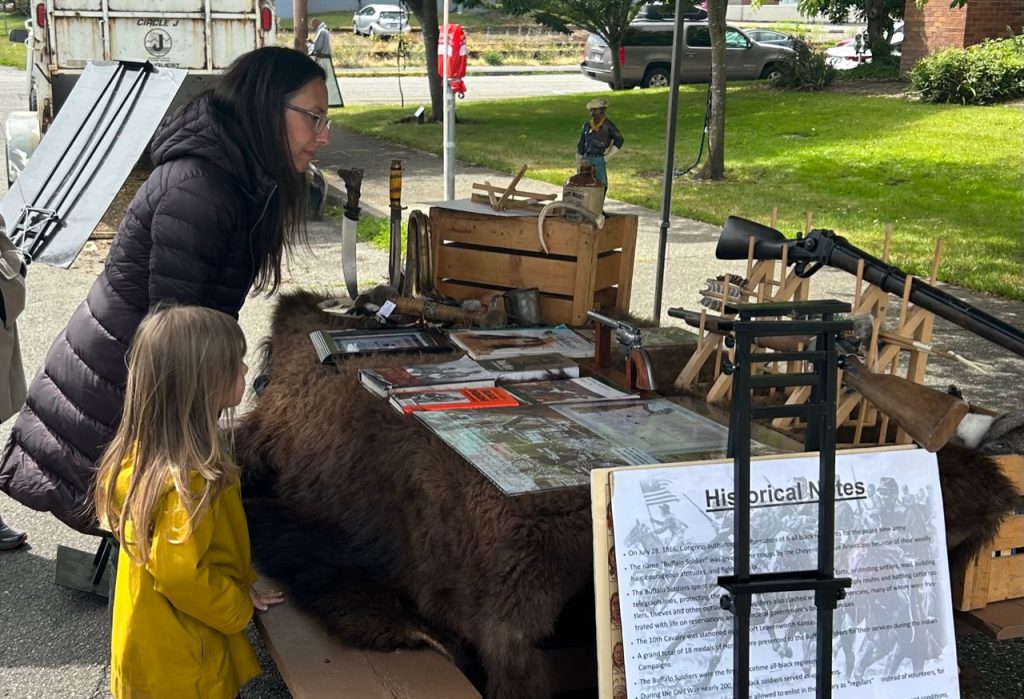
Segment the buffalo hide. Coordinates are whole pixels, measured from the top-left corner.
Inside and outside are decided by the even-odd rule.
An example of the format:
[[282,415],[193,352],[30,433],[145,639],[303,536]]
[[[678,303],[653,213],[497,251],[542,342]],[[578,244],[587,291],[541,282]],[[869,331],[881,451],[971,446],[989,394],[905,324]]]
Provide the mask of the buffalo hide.
[[537,643],[550,636],[568,599],[592,584],[590,496],[585,487],[509,498],[411,416],[402,416],[358,384],[357,369],[450,359],[454,356],[374,355],[341,359],[336,367],[319,365],[307,333],[330,324],[314,307],[323,298],[302,291],[280,298],[262,368],[270,381],[253,410],[242,419],[234,437],[245,480],[246,503],[257,566],[287,586],[293,600],[323,622],[342,641],[362,648],[383,650],[428,645],[445,652],[474,678],[481,676],[489,699],[531,699],[549,696],[549,683]]
[[[270,383],[236,430],[236,445],[245,476],[246,505],[257,566],[286,585],[292,598],[344,642],[362,648],[384,650],[427,645],[446,653],[473,679],[483,685],[488,699],[537,699],[549,696],[549,684],[537,644],[549,636],[570,597],[590,588],[592,577],[591,523],[588,491],[579,489],[507,497],[412,417],[402,416],[358,384],[357,369],[450,359],[454,356],[374,355],[341,359],[336,367],[319,365],[307,333],[332,323],[315,309],[322,296],[299,292],[282,296],[274,316],[263,369]],[[947,535],[954,571],[986,546],[1021,498],[993,459],[973,449],[948,446],[938,453]],[[655,364],[667,376],[677,374],[680,367]]]

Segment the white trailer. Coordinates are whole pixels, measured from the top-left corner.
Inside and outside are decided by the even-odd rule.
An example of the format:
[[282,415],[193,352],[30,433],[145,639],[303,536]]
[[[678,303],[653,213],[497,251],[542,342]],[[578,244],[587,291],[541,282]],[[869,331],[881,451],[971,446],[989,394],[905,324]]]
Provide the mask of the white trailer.
[[171,109],[201,91],[211,79],[244,52],[276,43],[276,19],[273,0],[47,0],[33,3],[25,30],[11,31],[10,40],[24,42],[27,48],[27,111],[11,113],[6,125],[8,178],[12,182],[67,97],[88,62],[124,60],[147,61],[157,66],[186,69],[189,73]]

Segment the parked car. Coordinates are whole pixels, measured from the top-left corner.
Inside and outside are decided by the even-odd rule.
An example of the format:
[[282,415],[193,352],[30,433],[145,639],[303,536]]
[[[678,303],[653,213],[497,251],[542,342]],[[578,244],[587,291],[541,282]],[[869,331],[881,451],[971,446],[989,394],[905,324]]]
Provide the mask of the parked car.
[[389,39],[400,33],[409,31],[409,23],[408,14],[396,5],[368,5],[353,15],[353,34],[358,35],[364,35],[374,38]]
[[[854,37],[841,40],[834,46],[826,50],[826,62],[838,70],[848,70],[871,61],[871,53],[866,30],[859,33]],[[904,22],[900,21],[894,24],[894,31],[890,40],[892,54],[897,57],[901,55]]]
[[[673,38],[673,24],[661,21],[642,21],[631,24],[619,53],[623,85],[627,90],[636,87],[660,87],[669,85]],[[779,64],[796,54],[788,47],[756,43],[740,30],[727,25],[726,36],[726,73],[729,80],[744,80],[766,78],[776,71]],[[681,82],[708,82],[711,74],[711,44],[708,24],[704,22],[684,22],[682,58],[678,69]],[[587,77],[613,85],[612,57],[608,45],[597,35],[589,34],[580,71]]]
[[752,40],[762,44],[767,44],[784,46],[795,50],[795,44],[798,40],[797,37],[771,29],[763,28],[755,28],[751,29],[743,29],[744,33]]

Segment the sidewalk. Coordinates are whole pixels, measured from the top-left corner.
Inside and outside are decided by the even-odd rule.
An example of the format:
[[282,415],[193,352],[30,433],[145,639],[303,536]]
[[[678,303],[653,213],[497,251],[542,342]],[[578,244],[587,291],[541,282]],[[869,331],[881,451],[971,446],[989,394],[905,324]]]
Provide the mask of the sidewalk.
[[[365,171],[362,192],[365,213],[388,218],[388,181],[391,158],[403,160],[403,205],[411,209],[429,210],[429,203],[443,199],[443,162],[440,156],[336,129],[331,132],[332,142],[320,150],[317,163],[336,187],[343,187],[335,175],[338,167],[363,167]],[[935,359],[928,363],[928,384],[945,389],[950,383],[960,385],[969,401],[1000,412],[1020,408],[1020,391],[1006,391],[1006,377],[1024,377],[1024,359],[938,317],[933,341],[972,359],[992,366],[992,374],[965,374],[957,362]],[[681,324],[664,313],[669,307],[695,308],[706,279],[727,272],[745,274],[745,263],[718,261],[713,254],[721,227],[671,215],[669,222],[662,301],[662,324]],[[609,199],[604,206],[608,212],[636,214],[639,222],[632,292],[631,312],[641,316],[652,317],[659,232],[660,212]],[[943,284],[941,289],[1016,327],[1024,329],[1024,304]],[[827,267],[814,275],[810,285],[812,298],[834,298],[848,302],[853,300],[855,277],[845,272]],[[455,198],[469,198],[473,182],[489,181],[497,186],[509,183],[512,176],[458,162],[456,166]],[[359,260],[361,285],[386,278],[386,254],[360,244]],[[559,193],[561,187],[524,177],[518,186],[527,191]],[[574,166],[572,144],[566,144],[565,171],[568,178]],[[615,196],[615,167],[610,168],[610,195]],[[791,238],[794,231],[783,231]]]

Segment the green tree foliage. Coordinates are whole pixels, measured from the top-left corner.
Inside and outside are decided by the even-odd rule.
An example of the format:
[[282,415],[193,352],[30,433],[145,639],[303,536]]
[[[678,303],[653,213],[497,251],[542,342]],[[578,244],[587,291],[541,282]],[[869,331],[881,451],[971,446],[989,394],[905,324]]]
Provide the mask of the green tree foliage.
[[569,33],[571,27],[578,27],[597,35],[610,46],[613,68],[613,89],[622,89],[621,66],[619,62],[619,51],[630,23],[649,0],[507,0],[501,4],[504,11],[514,15],[531,15],[535,21],[556,31]]

